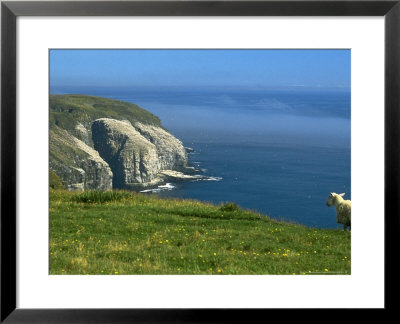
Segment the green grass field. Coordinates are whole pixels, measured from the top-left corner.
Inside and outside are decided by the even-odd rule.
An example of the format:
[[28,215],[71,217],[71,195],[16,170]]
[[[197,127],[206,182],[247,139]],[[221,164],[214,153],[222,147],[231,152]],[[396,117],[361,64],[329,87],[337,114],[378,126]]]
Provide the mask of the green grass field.
[[50,189],[50,274],[96,274],[101,275],[174,274],[222,274],[290,274],[302,275],[325,274],[351,274],[351,232],[340,230],[307,228],[299,225],[275,221],[265,216],[238,208],[235,204],[227,204],[219,206],[188,200],[162,199],[147,195],[121,191],[76,193]]

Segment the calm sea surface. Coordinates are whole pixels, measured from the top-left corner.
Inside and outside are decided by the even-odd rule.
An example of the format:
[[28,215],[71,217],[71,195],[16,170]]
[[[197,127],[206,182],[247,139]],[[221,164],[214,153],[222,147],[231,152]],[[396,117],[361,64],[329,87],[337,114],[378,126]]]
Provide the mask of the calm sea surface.
[[52,93],[78,93],[96,95],[135,103],[158,116],[165,127],[183,142],[185,146],[193,148],[194,152],[189,155],[191,163],[206,175],[210,176],[209,180],[181,183],[172,183],[157,189],[152,193],[164,197],[176,197],[189,198],[216,203],[231,201],[235,202],[243,208],[256,210],[273,218],[281,219],[319,228],[337,228],[335,209],[325,205],[329,192],[346,192],[346,199],[351,199],[350,93],[342,91],[273,91],[193,90],[189,91],[167,90],[162,91],[156,90],[102,89],[52,89]]

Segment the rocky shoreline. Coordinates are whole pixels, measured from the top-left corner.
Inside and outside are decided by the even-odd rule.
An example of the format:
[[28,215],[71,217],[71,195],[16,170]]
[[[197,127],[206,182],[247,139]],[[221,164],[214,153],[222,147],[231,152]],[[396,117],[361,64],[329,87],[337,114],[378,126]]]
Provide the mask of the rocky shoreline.
[[155,183],[150,183],[146,184],[146,188],[136,187],[136,189],[143,193],[150,193],[159,192],[163,190],[170,190],[174,189],[176,184],[184,182],[193,181],[202,181],[200,180],[209,181],[218,181],[223,178],[209,176],[198,174],[185,174],[181,172],[177,171],[169,170],[165,170],[160,173],[159,177]]

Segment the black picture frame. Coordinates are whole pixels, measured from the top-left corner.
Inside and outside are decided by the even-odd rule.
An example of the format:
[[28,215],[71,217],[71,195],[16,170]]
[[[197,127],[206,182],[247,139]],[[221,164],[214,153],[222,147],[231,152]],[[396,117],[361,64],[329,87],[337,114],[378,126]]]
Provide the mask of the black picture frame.
[[16,270],[16,249],[17,175],[16,136],[17,132],[16,117],[16,46],[17,42],[16,19],[20,16],[383,16],[385,20],[385,175],[385,305],[384,310],[394,310],[397,306],[395,293],[399,282],[394,261],[398,255],[397,249],[400,225],[399,165],[400,149],[399,135],[400,121],[400,0],[333,1],[314,0],[308,1],[263,0],[259,1],[53,1],[2,1],[1,6],[1,242],[1,314],[0,321],[6,323],[146,323],[197,323],[201,322],[224,323],[236,322],[242,315],[256,319],[259,316],[263,316],[264,309],[20,309],[16,307],[17,293]]

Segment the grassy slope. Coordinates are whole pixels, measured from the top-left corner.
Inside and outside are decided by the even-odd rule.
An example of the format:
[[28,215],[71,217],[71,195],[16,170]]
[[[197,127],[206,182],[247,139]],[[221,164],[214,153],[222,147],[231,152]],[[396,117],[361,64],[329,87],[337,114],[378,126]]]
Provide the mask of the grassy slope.
[[121,101],[92,96],[80,95],[50,95],[50,127],[54,124],[68,131],[73,131],[78,121],[79,122],[84,123],[93,121],[93,120],[104,117],[117,119],[119,120],[126,119],[132,122],[137,121],[147,124],[161,126],[161,123],[158,117],[134,104]]
[[222,211],[218,206],[187,200],[159,199],[150,196],[125,192],[109,192],[99,193],[93,192],[77,193],[50,190],[50,274],[337,274],[350,274],[350,233],[339,230],[328,230],[314,229],[292,224],[276,222],[266,217],[247,211]]
[[49,171],[49,187],[53,189],[66,189],[66,185],[62,182],[61,178],[58,176],[57,175],[54,171],[50,170]]

